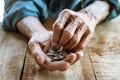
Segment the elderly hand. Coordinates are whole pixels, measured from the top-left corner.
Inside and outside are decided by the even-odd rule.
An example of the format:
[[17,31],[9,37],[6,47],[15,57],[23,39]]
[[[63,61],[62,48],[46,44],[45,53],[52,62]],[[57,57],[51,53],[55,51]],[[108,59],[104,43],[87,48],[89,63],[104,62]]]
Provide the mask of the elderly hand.
[[[95,1],[94,3],[81,10],[78,12],[76,12],[66,9],[61,12],[53,26],[53,45],[58,45],[62,46],[65,50],[69,51],[70,54],[64,59],[60,61],[56,61],[52,62],[51,58],[50,58],[45,54],[49,49],[51,46],[51,33],[47,31],[41,23],[38,18],[32,16],[28,16],[22,19],[16,23],[16,26],[19,31],[25,35],[30,39],[28,46],[32,55],[34,56],[38,64],[44,68],[50,70],[66,70],[70,65],[74,63],[82,57],[83,53],[81,50],[84,48],[90,39],[94,31],[95,26],[102,21],[108,16],[110,7],[108,3],[105,1]],[[102,7],[103,6],[105,7]]]
[[74,60],[70,61],[70,60],[67,61],[71,64],[72,64],[76,62],[76,61],[80,59],[81,55],[82,57],[83,55],[81,51],[86,45],[92,36],[94,31],[94,29],[96,25],[95,20],[93,15],[84,10],[79,11],[81,12],[76,12],[66,9],[62,11],[59,15],[56,21],[53,26],[53,45],[55,46],[59,45],[63,47],[66,50],[70,51],[71,54],[69,54],[67,58],[69,58],[70,55],[72,55],[73,58],[74,56]]
[[36,60],[39,65],[44,68],[51,71],[58,70],[64,70],[68,69],[68,68],[70,65],[70,63],[66,61],[67,59],[63,61],[55,61],[53,62],[51,58],[46,55],[46,54],[51,46],[51,42],[52,42],[51,40],[52,36],[52,32],[49,31],[44,28],[44,27],[39,20],[40,19],[35,18],[37,17],[27,16],[29,17],[26,17],[21,20],[17,23],[17,27],[20,32],[21,32],[29,38],[28,47],[30,52]]
[[53,62],[51,58],[46,55],[46,54],[51,46],[51,36],[52,36],[51,32],[41,33],[42,32],[37,32],[33,34],[28,44],[28,45],[30,52],[35,58],[38,64],[42,67],[46,69],[51,71],[58,70],[66,70],[70,65],[67,61],[63,60],[65,61],[55,61]]

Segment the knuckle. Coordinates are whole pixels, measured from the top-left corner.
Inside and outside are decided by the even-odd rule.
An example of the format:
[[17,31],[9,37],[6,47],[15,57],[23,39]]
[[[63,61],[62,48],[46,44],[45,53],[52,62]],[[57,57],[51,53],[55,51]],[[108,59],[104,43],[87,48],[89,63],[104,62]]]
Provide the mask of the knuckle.
[[61,30],[62,30],[61,24],[59,23],[54,23],[53,25],[53,29],[58,31]]
[[92,33],[93,32],[89,29],[87,29],[86,32],[88,34]]
[[69,31],[68,30],[64,30],[64,34],[66,38],[67,39],[68,39],[72,38],[73,34]]
[[72,21],[78,19],[78,15],[76,15],[73,11],[70,16],[70,17]]
[[80,18],[77,18],[78,22],[79,25],[82,26],[86,23]]
[[87,32],[89,34],[94,33],[94,29],[91,27],[87,27],[86,33]]
[[89,28],[88,27],[85,31],[85,34],[83,35],[87,36],[92,33],[91,29]]
[[78,44],[79,42],[80,41],[76,38],[73,38],[73,42],[74,44]]
[[71,10],[67,9],[65,9],[61,12],[64,13],[70,13]]

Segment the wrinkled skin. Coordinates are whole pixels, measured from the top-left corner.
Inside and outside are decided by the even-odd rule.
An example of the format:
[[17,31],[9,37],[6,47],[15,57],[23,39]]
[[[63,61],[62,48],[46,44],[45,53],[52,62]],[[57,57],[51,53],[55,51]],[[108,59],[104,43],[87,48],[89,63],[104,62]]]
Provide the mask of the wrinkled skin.
[[[65,9],[65,10],[62,11],[53,26],[53,34],[50,32],[43,33],[43,34],[38,32],[34,33],[31,38],[28,45],[30,51],[35,58],[38,64],[44,68],[52,71],[55,70],[63,70],[61,71],[68,69],[70,66],[71,65],[77,61],[83,56],[83,52],[81,51],[86,44],[90,39],[93,33],[93,29],[95,28],[90,28],[90,26],[86,24],[88,22],[85,22],[83,18],[87,17],[85,18],[89,20],[85,20],[88,21],[89,21],[90,15],[82,13],[80,13]],[[62,61],[58,61],[52,62],[52,60],[47,56],[45,54],[49,49],[51,47],[51,43],[53,45],[58,45],[63,46],[65,50],[70,50],[70,54],[63,60]],[[86,17],[81,17],[81,16],[85,16]],[[54,41],[51,41],[52,40]]]
[[[91,38],[94,32],[95,26],[107,17],[109,13],[109,9],[110,7],[108,3],[104,1],[95,1],[94,3],[87,7],[77,12],[66,9],[62,11],[59,15],[57,19],[53,25],[53,34],[47,30],[45,28],[41,23],[38,18],[30,16],[24,18],[17,23],[17,26],[18,30],[29,38],[29,42],[28,45],[30,52],[35,58],[38,64],[42,67],[48,70],[53,71],[58,70],[63,71],[68,69],[69,67],[82,58],[83,54],[82,50],[86,45]],[[63,49],[69,51],[69,55],[64,59],[60,61],[55,61],[53,62],[46,54],[46,53],[49,49],[52,46],[56,46],[59,45],[63,47]]]
[[75,54],[72,53],[69,55],[63,60],[62,61],[58,61],[52,62],[52,59],[45,55],[45,54],[49,49],[51,46],[51,42],[52,42],[51,40],[52,34],[53,33],[49,32],[45,34],[39,34],[39,32],[38,32],[34,34],[33,37],[32,36],[28,44],[29,49],[31,53],[35,58],[38,64],[42,67],[46,69],[51,71],[58,70],[64,71],[65,70],[69,68],[71,64],[72,64],[74,63],[76,59],[80,59],[81,56],[80,55],[84,53],[80,52],[79,52]]
[[[65,50],[69,50],[71,53],[75,53],[76,54],[83,49],[91,38],[94,32],[94,27],[95,29],[96,24],[94,16],[88,13],[83,10],[84,11],[77,12],[66,9],[61,12],[53,26],[53,45],[56,45],[54,46],[58,45],[62,46]],[[75,62],[80,59],[75,58],[77,59],[72,62]],[[79,56],[83,56],[83,54],[81,55],[80,53]]]
[[82,11],[80,12],[76,12],[66,9],[64,10],[63,10],[57,19],[53,26],[53,43],[54,45],[58,45],[62,46],[67,50],[72,50],[74,52],[78,51],[84,48],[92,36],[96,24],[94,23],[93,16],[87,13],[83,13]]

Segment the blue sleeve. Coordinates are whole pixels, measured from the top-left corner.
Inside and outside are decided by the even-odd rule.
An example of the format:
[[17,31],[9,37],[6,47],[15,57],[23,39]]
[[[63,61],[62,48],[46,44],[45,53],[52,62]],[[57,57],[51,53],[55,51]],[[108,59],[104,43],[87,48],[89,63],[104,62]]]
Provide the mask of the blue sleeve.
[[110,12],[108,16],[103,22],[107,22],[116,17],[119,16],[120,12],[120,0],[106,0],[110,5]]
[[3,24],[3,28],[8,29],[13,31],[17,31],[16,24],[19,20],[27,16],[32,16],[36,17],[40,19],[44,19],[48,15],[46,11],[47,11],[46,4],[41,0],[5,0],[5,8],[4,17]]
[[[58,0],[60,1],[52,0],[5,0],[5,11],[4,16],[3,27],[7,29],[14,30],[12,31],[17,31],[16,24],[19,20],[27,16],[33,16],[39,18],[41,21],[45,19],[49,16],[51,16],[48,14],[52,13],[54,16],[56,12],[58,14],[61,10],[62,9],[66,8],[70,9],[74,9],[75,7],[79,9],[87,7],[87,6],[95,1],[99,1],[97,0],[72,0],[68,2],[66,1],[68,0]],[[110,5],[110,12],[108,16],[103,22],[105,22],[109,21],[114,18],[118,16],[120,13],[120,1],[118,0],[104,0],[107,1]],[[78,3],[78,7],[76,6],[74,6],[77,5]],[[48,3],[44,2],[47,1]],[[76,4],[74,5],[73,2]],[[47,4],[49,3],[49,5]],[[53,3],[55,4],[52,4]]]

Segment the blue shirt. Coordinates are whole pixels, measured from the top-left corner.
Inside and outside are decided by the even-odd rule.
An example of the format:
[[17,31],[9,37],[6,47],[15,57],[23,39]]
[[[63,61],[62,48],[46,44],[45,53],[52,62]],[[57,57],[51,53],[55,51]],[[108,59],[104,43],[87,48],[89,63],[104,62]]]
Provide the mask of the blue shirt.
[[[42,21],[43,21],[49,17],[57,17],[57,16],[62,10],[68,8],[66,9],[70,9],[76,11],[77,11],[87,6],[95,1],[98,1],[96,0],[5,0],[5,8],[4,17],[3,24],[3,28],[8,29],[15,31],[17,31],[16,27],[16,23],[23,18],[27,16],[33,16],[38,18]],[[107,1],[110,5],[111,6],[109,16],[103,21],[108,21],[118,16],[120,12],[120,1],[118,0],[104,0]]]

